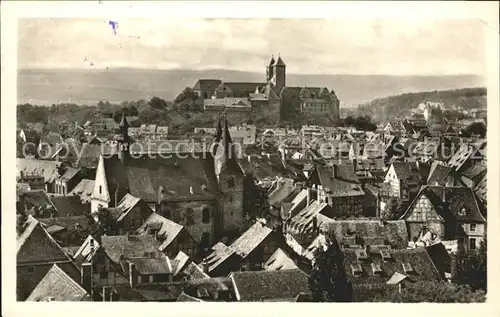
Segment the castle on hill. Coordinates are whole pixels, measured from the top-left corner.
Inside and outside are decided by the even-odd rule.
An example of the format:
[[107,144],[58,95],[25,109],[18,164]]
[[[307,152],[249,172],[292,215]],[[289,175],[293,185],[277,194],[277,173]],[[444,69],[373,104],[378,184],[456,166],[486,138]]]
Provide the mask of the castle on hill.
[[227,82],[217,79],[199,79],[193,88],[198,97],[197,102],[202,105],[205,112],[213,114],[215,119],[221,112],[225,113],[228,120],[234,125],[254,118],[256,114],[263,115],[276,123],[281,119],[286,119],[288,115],[299,112],[306,118],[329,118],[335,120],[339,119],[339,100],[334,91],[326,87],[286,86],[286,65],[279,55],[276,60],[273,56],[266,67],[265,82]]

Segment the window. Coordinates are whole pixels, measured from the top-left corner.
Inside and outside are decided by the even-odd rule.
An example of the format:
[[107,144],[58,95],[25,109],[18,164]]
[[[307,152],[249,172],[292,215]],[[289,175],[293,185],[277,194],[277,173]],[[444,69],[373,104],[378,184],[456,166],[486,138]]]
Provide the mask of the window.
[[474,238],[470,238],[469,241],[469,249],[471,250],[475,250],[476,248],[476,239]]
[[102,186],[99,186],[99,194],[102,194]]
[[477,230],[477,224],[473,224],[475,223],[471,224],[470,225],[470,231],[472,232],[476,232]]
[[202,222],[205,223],[205,224],[210,222],[210,209],[206,207],[202,209]]
[[228,180],[228,188],[232,189],[233,187],[234,189],[234,178],[232,177],[231,176]]
[[33,266],[29,266],[28,269],[28,274],[33,274],[35,271],[35,267]]

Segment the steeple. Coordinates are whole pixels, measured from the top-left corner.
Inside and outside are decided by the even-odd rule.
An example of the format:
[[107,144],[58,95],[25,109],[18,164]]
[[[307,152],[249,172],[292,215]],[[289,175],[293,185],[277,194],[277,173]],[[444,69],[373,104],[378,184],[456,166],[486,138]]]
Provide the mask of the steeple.
[[221,139],[217,146],[215,157],[215,169],[217,177],[224,170],[231,167],[236,166],[236,155],[234,151],[233,145],[229,130],[227,117],[225,119],[224,126]]
[[274,65],[275,62],[274,55],[272,55],[269,65],[270,66]]
[[129,155],[130,139],[128,133],[129,124],[128,123],[125,114],[125,110],[124,108],[122,115],[122,119],[119,125],[120,135],[119,141],[118,147],[119,145],[118,151],[118,155],[123,165],[126,165],[128,161]]
[[277,66],[286,66],[282,59],[281,58],[279,54],[278,59],[275,63],[274,65]]

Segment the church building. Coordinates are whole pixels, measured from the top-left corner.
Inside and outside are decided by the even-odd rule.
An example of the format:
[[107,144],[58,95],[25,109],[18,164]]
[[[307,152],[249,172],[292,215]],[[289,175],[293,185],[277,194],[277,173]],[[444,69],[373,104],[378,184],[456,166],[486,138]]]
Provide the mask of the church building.
[[130,142],[128,135],[128,122],[123,116],[120,127],[119,153],[108,156],[100,156],[95,179],[95,184],[91,199],[91,210],[94,215],[101,207],[115,207],[126,194],[142,199],[157,213],[185,227],[201,246],[210,246],[223,237],[231,237],[239,234],[240,227],[243,223],[243,174],[236,162],[236,155],[229,131],[227,120],[225,120],[223,128],[220,120],[216,140],[218,144],[214,153],[207,152],[195,153],[171,153],[165,154],[153,153],[138,155],[129,152]]

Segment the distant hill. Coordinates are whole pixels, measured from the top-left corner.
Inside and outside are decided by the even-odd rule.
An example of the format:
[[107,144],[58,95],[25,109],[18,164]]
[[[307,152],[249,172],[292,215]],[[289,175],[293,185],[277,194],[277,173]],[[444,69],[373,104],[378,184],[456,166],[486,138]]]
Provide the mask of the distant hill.
[[460,108],[464,109],[479,108],[487,108],[487,89],[481,88],[465,88],[453,90],[448,90],[408,93],[382,98],[378,98],[368,103],[359,106],[357,110],[357,114],[368,115],[375,121],[385,121],[390,120],[401,114],[407,113],[418,106],[421,103],[425,101],[442,102],[445,108],[449,109]]
[[[119,68],[104,70],[75,70],[21,69],[18,74],[18,103],[51,104],[55,103],[68,102],[80,104],[95,104],[100,100],[114,102],[129,101],[143,99],[147,100],[154,96],[169,100],[173,100],[186,86],[193,86],[199,78],[217,78],[228,81],[264,82],[264,73],[257,73],[226,70],[206,70],[202,71],[186,70],[152,70]],[[298,75],[288,74],[287,79],[287,86],[325,86],[336,91],[342,106],[349,107],[381,97],[409,92],[432,90],[440,90],[484,86],[483,77],[472,75],[442,76],[399,76],[377,75]]]

